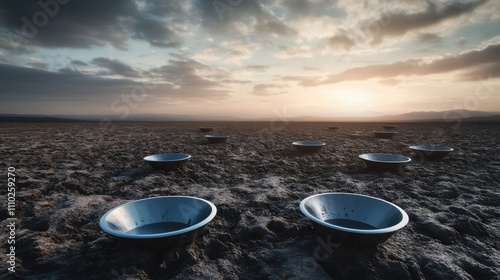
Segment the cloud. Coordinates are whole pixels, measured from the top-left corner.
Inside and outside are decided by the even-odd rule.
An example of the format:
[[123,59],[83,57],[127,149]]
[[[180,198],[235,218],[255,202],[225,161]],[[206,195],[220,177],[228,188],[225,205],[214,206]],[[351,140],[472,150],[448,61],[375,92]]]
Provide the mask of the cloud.
[[104,93],[109,96],[119,95],[120,93],[129,92],[131,87],[139,84],[136,82],[124,79],[105,79],[83,74],[77,71],[65,68],[57,72],[33,68],[16,66],[4,64],[0,64],[0,81],[2,88],[0,95],[4,98],[23,101],[29,100],[50,102],[53,100],[80,100],[82,101],[98,97],[102,97]]
[[267,65],[248,65],[244,67],[243,68],[243,69],[248,70],[254,71],[263,72],[269,69],[271,67]]
[[277,46],[278,51],[275,54],[275,56],[282,59],[286,59],[294,57],[312,57],[313,53],[309,45],[302,44],[304,45],[293,46],[289,46],[281,45]]
[[42,69],[48,69],[49,64],[41,61],[38,59],[29,57],[29,62],[25,63],[25,66]]
[[281,90],[283,87],[283,85],[269,84],[256,84],[258,85],[254,85],[253,90],[251,94],[261,96],[269,96],[282,94],[285,92]]
[[220,0],[211,1],[201,0],[195,0],[193,4],[201,17],[201,25],[213,31],[225,33],[232,30],[232,25],[238,22],[249,23],[254,21],[269,20],[273,18],[270,13],[268,13],[260,2],[262,1],[233,1],[229,2]]
[[185,59],[183,60],[169,60],[169,63],[160,67],[150,70],[156,77],[160,78],[167,83],[171,87],[164,93],[167,95],[172,95],[184,98],[201,98],[206,99],[221,98],[225,98],[229,97],[230,90],[227,84],[234,83],[247,83],[244,81],[237,80],[232,78],[230,73],[222,69],[214,68],[191,59]]
[[88,64],[79,60],[72,60],[70,63],[71,66],[82,67],[88,66]]
[[194,55],[193,56],[194,59],[208,61],[218,61],[228,63],[238,63],[244,60],[251,58],[254,53],[261,48],[260,43],[248,43],[243,40],[228,40],[226,41],[222,41],[211,47],[206,49],[201,52]]
[[344,34],[338,34],[328,38],[327,41],[328,46],[334,48],[342,48],[346,50],[350,50],[352,47],[356,45],[356,42],[348,36]]
[[[377,64],[360,67],[352,68],[331,76],[318,82],[317,84],[329,84],[357,80],[365,80],[373,78],[377,78],[388,79],[400,76],[409,76],[416,75],[421,76],[434,74],[445,73],[462,70],[469,71],[474,68],[471,75],[462,76],[461,81],[470,80],[477,73],[491,73],[495,77],[499,68],[494,65],[500,63],[500,44],[495,45],[489,45],[482,49],[465,52],[457,55],[453,55],[436,58],[429,61],[422,59],[414,59],[396,62],[389,64]],[[296,79],[303,85],[315,85],[309,80],[301,80],[300,77]]]
[[306,87],[317,86],[320,80],[320,77],[310,76],[280,76],[282,77],[277,77],[277,79],[282,81],[289,82],[294,82],[298,84],[299,85]]
[[92,64],[108,69],[108,72],[104,72],[103,74],[112,75],[120,75],[126,77],[132,77],[136,78],[141,77],[141,74],[130,66],[124,63],[114,59],[105,58],[103,57],[98,57],[100,58],[95,58],[92,60]]
[[381,15],[375,22],[382,26],[374,32],[373,43],[379,43],[388,37],[396,37],[403,36],[412,31],[418,30],[438,24],[446,20],[460,16],[469,13],[471,13],[477,8],[489,0],[480,0],[472,2],[464,2],[454,1],[447,5],[441,7],[434,3],[428,1],[427,9],[424,11],[413,13],[398,13],[392,12],[388,14]]
[[289,36],[298,34],[299,33],[282,22],[276,21],[267,21],[269,22],[261,23],[257,23],[255,30],[262,33],[274,35]]
[[152,5],[156,7],[157,1],[151,3],[147,5],[148,10],[139,6],[135,0],[122,0],[118,6],[114,0],[89,0],[87,1],[69,1],[65,4],[61,4],[57,1],[0,1],[0,10],[3,14],[0,20],[0,26],[7,30],[8,34],[15,35],[27,45],[51,48],[87,48],[110,45],[117,49],[127,49],[129,39],[133,38],[148,41],[154,46],[171,47],[178,47],[179,43],[176,37],[176,32],[169,27],[169,19],[174,11],[162,10],[163,18],[153,17],[150,12]]
[[[199,0],[195,0],[194,5],[197,12],[201,17],[200,25],[212,32],[229,35],[233,38],[244,38],[250,35],[255,35],[250,32],[255,31],[259,34],[266,36],[293,36],[299,33],[283,21],[285,20],[277,15],[276,11],[284,9],[287,6],[272,0],[248,1],[244,0],[238,1],[217,0],[213,1]],[[242,26],[247,26],[251,28],[242,28]]]
[[440,43],[442,39],[439,35],[432,33],[420,33],[417,38],[418,38],[418,41],[422,43],[427,43],[436,44]]
[[402,81],[397,79],[389,78],[391,79],[383,79],[378,81],[380,84],[388,86],[394,86],[402,83]]
[[494,78],[500,78],[500,62],[498,61],[494,63],[487,64],[481,67],[478,67],[467,72],[459,76],[459,80],[462,81],[477,81],[488,80]]
[[171,39],[176,37],[176,33],[172,29],[168,27],[166,22],[161,21],[150,18],[140,18],[136,20],[134,28],[135,32],[133,37],[137,39],[141,39],[147,41],[154,46],[168,48],[178,48],[181,44],[177,41]]

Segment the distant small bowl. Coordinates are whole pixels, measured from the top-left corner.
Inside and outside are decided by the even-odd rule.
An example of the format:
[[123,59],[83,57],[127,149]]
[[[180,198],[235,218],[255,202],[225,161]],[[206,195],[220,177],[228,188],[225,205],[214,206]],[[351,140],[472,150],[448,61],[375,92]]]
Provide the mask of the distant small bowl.
[[175,153],[168,153],[164,154],[157,154],[148,156],[143,158],[144,161],[148,162],[153,169],[160,170],[164,170],[166,171],[184,167],[186,163],[191,157],[191,156],[187,154]]
[[198,129],[202,132],[209,132],[213,130],[215,128],[211,127],[201,127]]
[[200,198],[185,196],[164,196],[143,199],[130,202],[120,205],[110,210],[101,217],[99,225],[103,231],[117,238],[126,244],[141,248],[153,250],[164,250],[190,244],[197,238],[205,226],[215,217],[217,210],[214,204],[206,200]]
[[318,235],[327,243],[340,243],[346,246],[361,247],[373,246],[384,242],[397,231],[405,226],[409,220],[407,213],[402,209],[396,205],[387,201],[377,198],[359,194],[347,193],[325,193],[310,196],[301,201],[300,206],[301,211],[312,223]]
[[359,155],[359,158],[361,158],[369,169],[384,171],[399,171],[407,163],[411,162],[411,158],[399,155],[390,154],[382,153],[368,153]]
[[328,129],[331,130],[339,130],[340,128],[340,126],[329,126]]
[[388,130],[393,130],[397,128],[397,126],[395,125],[383,125],[382,128]]
[[373,134],[374,134],[376,138],[385,139],[389,139],[393,137],[393,136],[397,134],[397,132],[391,131],[374,131]]
[[414,146],[410,146],[409,148],[415,151],[416,155],[421,159],[428,160],[440,160],[447,156],[449,154],[454,151],[454,149],[449,147],[444,146],[432,145],[416,145]]
[[325,143],[320,141],[297,141],[292,143],[292,145],[294,145],[299,152],[319,152],[325,145]]
[[229,137],[229,135],[217,134],[213,134],[211,135],[206,135],[204,136],[208,139],[209,143],[221,143],[226,142],[226,141]]

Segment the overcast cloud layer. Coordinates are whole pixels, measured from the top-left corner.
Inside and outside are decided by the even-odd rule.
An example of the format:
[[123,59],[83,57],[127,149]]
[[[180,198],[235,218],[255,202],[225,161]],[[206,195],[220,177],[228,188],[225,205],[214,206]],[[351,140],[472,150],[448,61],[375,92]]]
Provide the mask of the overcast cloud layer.
[[[499,85],[500,73],[500,2],[491,0],[433,1],[301,1],[259,0],[180,1],[43,0],[39,1],[0,1],[0,91],[0,113],[120,114],[119,106],[126,106],[129,113],[163,113],[219,115],[235,115],[239,112],[253,110],[256,116],[272,115],[277,106],[288,106],[293,115],[326,114],[331,111],[344,112],[354,109],[396,113],[379,101],[395,95],[403,111],[417,110],[415,97],[422,94],[422,85],[430,85],[424,93],[426,99],[435,100],[441,95],[439,88],[453,89],[454,95],[443,96],[432,108],[446,110],[472,93],[479,83],[488,81],[489,99],[479,110],[500,111]],[[340,106],[340,101],[350,106]]]

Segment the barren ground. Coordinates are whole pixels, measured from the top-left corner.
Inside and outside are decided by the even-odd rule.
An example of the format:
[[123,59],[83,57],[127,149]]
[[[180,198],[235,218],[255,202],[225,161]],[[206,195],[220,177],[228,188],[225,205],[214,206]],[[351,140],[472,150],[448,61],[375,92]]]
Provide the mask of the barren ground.
[[[0,220],[6,226],[8,216],[6,203],[7,167],[16,167],[16,273],[7,272],[7,228],[2,226],[0,237],[3,251],[0,257],[0,278],[6,275],[21,279],[350,279],[500,279],[500,130],[497,125],[479,124],[463,124],[455,129],[452,124],[398,124],[398,135],[392,139],[375,139],[371,134],[380,124],[342,124],[339,131],[327,130],[328,123],[201,123],[189,122],[153,123],[112,123],[113,127],[104,129],[97,123],[43,124],[18,124],[0,123],[0,168],[3,180]],[[161,253],[129,248],[102,232],[98,224],[99,218],[109,209],[125,202],[148,197],[185,194],[211,200],[218,208],[217,216],[205,229],[203,235],[190,246]],[[321,247],[309,222],[298,209],[300,201],[310,195],[325,192],[352,192],[378,197],[397,204],[410,215],[410,223],[384,243],[374,248],[357,249],[341,247],[329,250]],[[374,172],[368,171],[357,155],[368,152],[384,152],[413,156],[408,146],[416,144],[441,144],[453,147],[455,152],[440,162],[424,162],[417,158],[400,174]],[[142,159],[146,155],[183,151],[193,156],[184,169],[166,173],[152,170]],[[290,143],[297,140],[322,140],[327,144],[319,154],[298,154]],[[203,133],[197,129],[201,126],[215,126],[215,132],[228,134],[232,137],[225,144],[208,144]]]

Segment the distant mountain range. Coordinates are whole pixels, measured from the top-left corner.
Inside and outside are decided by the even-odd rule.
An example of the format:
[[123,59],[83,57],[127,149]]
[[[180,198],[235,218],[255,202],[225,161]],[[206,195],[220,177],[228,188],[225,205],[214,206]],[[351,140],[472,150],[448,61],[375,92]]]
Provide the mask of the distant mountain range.
[[427,111],[413,112],[396,115],[387,115],[373,118],[374,120],[381,121],[427,121],[431,120],[436,121],[442,120],[443,121],[451,121],[459,119],[489,118],[496,115],[500,115],[500,112],[486,112],[480,111],[458,110],[450,110],[446,111]]
[[[307,116],[287,118],[280,118],[280,121],[301,122],[311,121],[330,122],[453,122],[459,120],[463,122],[500,122],[500,112],[489,112],[462,110],[439,111],[441,112],[431,111],[412,112],[396,115],[389,115],[369,117],[321,117]],[[215,116],[208,116],[155,114],[132,115],[125,117],[110,115],[42,115],[30,114],[26,115],[12,114],[0,114],[0,122],[54,122],[58,123],[65,122],[80,122],[84,121],[99,122],[104,120],[109,121],[269,121],[274,119],[272,117],[262,118],[219,117]]]

